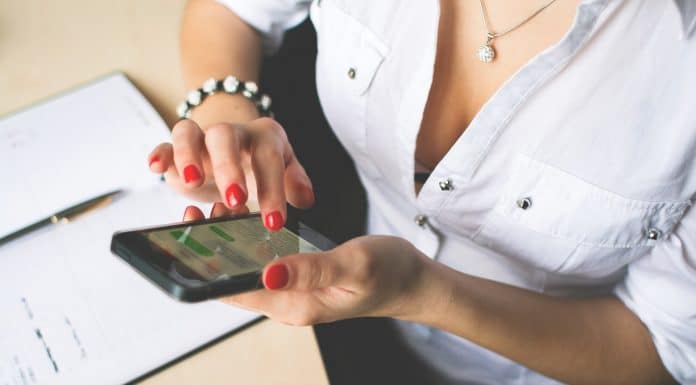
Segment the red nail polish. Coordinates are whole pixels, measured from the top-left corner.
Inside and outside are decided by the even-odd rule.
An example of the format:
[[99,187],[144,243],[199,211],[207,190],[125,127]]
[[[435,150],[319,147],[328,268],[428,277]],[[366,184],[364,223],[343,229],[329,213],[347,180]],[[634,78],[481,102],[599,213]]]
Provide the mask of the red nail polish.
[[225,194],[227,201],[229,207],[231,208],[245,203],[247,199],[247,196],[244,190],[236,183],[232,183],[226,190]]
[[287,285],[289,277],[289,273],[287,268],[285,264],[279,263],[271,266],[267,269],[264,278],[264,284],[267,289],[273,290],[282,289]]
[[274,211],[269,213],[265,217],[265,225],[269,230],[276,231],[283,227],[283,217],[279,211]]
[[183,170],[185,184],[186,183],[194,182],[200,179],[200,174],[196,166],[192,165],[188,165]]
[[154,155],[150,160],[149,162],[149,166],[151,166],[155,163],[160,161],[160,157],[158,155]]
[[186,207],[186,208],[183,215],[182,220],[182,221],[186,221],[188,219],[186,218],[188,213],[190,209],[190,207]]

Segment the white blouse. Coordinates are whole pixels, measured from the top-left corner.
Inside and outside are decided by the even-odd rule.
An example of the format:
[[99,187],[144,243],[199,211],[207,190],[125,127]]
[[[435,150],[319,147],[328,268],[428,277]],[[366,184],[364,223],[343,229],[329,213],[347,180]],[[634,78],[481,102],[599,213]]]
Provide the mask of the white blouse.
[[[355,161],[369,200],[369,233],[392,234],[408,239],[427,255],[459,271],[551,295],[570,297],[615,294],[644,322],[667,369],[680,383],[696,385],[696,210],[689,210],[696,195],[696,54],[696,0],[585,0],[579,5],[573,25],[561,41],[533,58],[504,84],[484,106],[434,170],[417,197],[414,191],[414,157],[416,140],[433,75],[439,14],[438,0],[407,1],[327,0],[313,2],[292,0],[220,0],[264,35],[269,52],[280,44],[284,30],[302,21],[309,10],[318,35],[317,83],[320,100],[330,124]],[[399,322],[404,337],[417,353],[452,381],[470,384],[554,384],[558,383],[457,336],[425,326]]]

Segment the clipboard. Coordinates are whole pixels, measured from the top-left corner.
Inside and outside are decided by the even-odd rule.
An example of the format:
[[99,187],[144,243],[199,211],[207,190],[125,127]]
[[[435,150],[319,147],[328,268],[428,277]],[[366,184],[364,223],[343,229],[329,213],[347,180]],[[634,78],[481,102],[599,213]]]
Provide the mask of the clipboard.
[[[0,118],[0,161],[30,163],[8,183],[0,186],[0,197],[14,200],[13,206],[0,204],[0,211],[8,213],[0,223],[0,229],[11,231],[32,220],[101,192],[119,189],[125,190],[113,203],[63,226],[48,226],[0,247],[0,356],[0,383],[33,378],[37,384],[111,384],[134,383],[262,319],[256,314],[215,302],[192,305],[176,302],[157,290],[109,253],[111,233],[116,229],[171,222],[189,202],[172,191],[148,170],[146,158],[151,148],[168,138],[168,128],[153,109],[123,73],[112,73],[30,107]],[[67,168],[71,170],[70,183],[52,182],[49,189],[53,199],[42,199],[47,180],[60,181]],[[9,220],[20,216],[21,207],[28,211],[18,220]]]

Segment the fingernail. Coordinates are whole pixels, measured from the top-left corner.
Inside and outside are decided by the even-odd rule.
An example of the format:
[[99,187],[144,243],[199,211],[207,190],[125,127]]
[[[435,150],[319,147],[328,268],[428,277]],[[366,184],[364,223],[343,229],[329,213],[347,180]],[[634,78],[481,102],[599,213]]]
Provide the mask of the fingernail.
[[186,207],[186,208],[183,215],[182,220],[182,221],[186,221],[187,220],[186,218],[188,213],[190,209],[190,207]]
[[246,202],[247,196],[244,190],[236,183],[230,184],[225,193],[228,205],[230,208],[235,207],[242,204]]
[[267,289],[274,290],[281,289],[285,287],[288,283],[289,273],[287,268],[285,264],[281,263],[277,263],[269,267],[266,271],[264,278],[264,284]]
[[280,229],[283,225],[283,217],[279,211],[274,211],[269,213],[265,217],[265,225],[269,230],[276,231]]
[[160,161],[160,157],[158,155],[154,155],[150,160],[149,162],[149,166],[151,166],[155,163]]
[[194,182],[200,179],[200,174],[196,166],[192,165],[188,165],[183,170],[185,184],[186,183]]

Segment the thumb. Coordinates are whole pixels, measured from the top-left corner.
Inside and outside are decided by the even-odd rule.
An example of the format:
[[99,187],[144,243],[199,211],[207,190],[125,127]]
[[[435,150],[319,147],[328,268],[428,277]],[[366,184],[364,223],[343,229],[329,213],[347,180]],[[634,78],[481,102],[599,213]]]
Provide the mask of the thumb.
[[266,288],[272,290],[310,290],[328,287],[336,284],[343,274],[343,270],[327,251],[323,253],[315,253],[297,254],[284,257],[266,266],[263,273],[263,283]]

